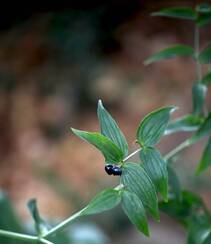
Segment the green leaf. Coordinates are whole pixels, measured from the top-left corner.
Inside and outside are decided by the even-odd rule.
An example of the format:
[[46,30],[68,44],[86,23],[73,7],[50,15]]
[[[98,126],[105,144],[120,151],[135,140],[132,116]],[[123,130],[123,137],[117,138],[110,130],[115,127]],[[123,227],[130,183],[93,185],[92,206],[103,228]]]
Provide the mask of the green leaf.
[[99,133],[95,133],[78,130],[72,128],[73,133],[82,139],[90,143],[100,150],[104,156],[105,157],[105,161],[109,163],[118,163],[122,161],[123,159],[123,154],[121,150],[108,138],[104,136]]
[[146,65],[162,60],[169,59],[181,56],[194,56],[194,51],[192,47],[186,45],[178,44],[176,45],[174,45],[165,49],[161,50],[148,58],[144,61],[145,66]]
[[111,139],[113,142],[115,144],[121,149],[125,157],[128,153],[128,145],[124,135],[123,134],[115,121],[103,106],[102,102],[100,99],[98,103],[98,108],[97,112],[99,121],[100,123],[101,133],[105,136]]
[[203,84],[207,85],[211,83],[211,72],[209,72],[203,77],[202,82]]
[[211,137],[210,137],[206,147],[203,153],[202,159],[201,160],[199,164],[197,169],[197,173],[200,173],[206,169],[210,166],[211,166]]
[[127,190],[134,193],[139,197],[142,202],[144,206],[155,219],[159,220],[158,205],[158,201],[155,187],[151,180],[145,171],[140,165],[133,163],[125,163],[123,166],[122,170],[121,183],[125,186]]
[[170,8],[165,8],[160,10],[160,11],[152,13],[152,16],[158,16],[169,17],[183,19],[191,20],[195,20],[197,16],[196,12],[191,8],[187,7],[172,7]]
[[203,26],[207,25],[211,23],[211,13],[206,13],[202,15],[201,15],[198,17],[196,22],[199,27],[205,27]]
[[207,92],[207,87],[203,84],[197,83],[193,85],[192,90],[193,107],[193,113],[197,115],[198,115],[202,113],[203,107],[205,100]]
[[149,236],[148,222],[147,219],[144,207],[140,199],[133,193],[124,190],[122,193],[122,207],[125,213],[133,224],[137,227],[138,230],[142,232],[147,236]]
[[211,45],[208,45],[207,47],[203,49],[198,58],[199,62],[202,64],[207,64],[211,62]]
[[177,119],[174,120],[169,123],[165,132],[165,135],[168,135],[176,132],[185,131],[189,132],[190,131],[196,131],[199,127],[203,121],[203,118],[199,117],[200,116],[193,115],[189,114],[191,115],[186,115]]
[[27,205],[30,212],[34,220],[35,224],[35,228],[38,234],[40,235],[44,235],[48,230],[47,225],[43,219],[41,218],[38,210],[37,205],[36,199],[32,199],[28,201]]
[[147,147],[153,146],[159,142],[165,131],[168,124],[170,118],[170,114],[175,110],[175,107],[165,107],[152,112],[153,113],[148,114],[141,122],[138,128],[136,135],[137,140],[140,145]]
[[81,215],[86,215],[97,214],[111,209],[115,207],[120,203],[121,199],[121,195],[119,190],[111,189],[108,189],[104,190],[95,196],[94,199],[90,201],[90,202],[87,206],[82,212]]
[[188,140],[189,145],[190,145],[196,142],[201,139],[205,136],[208,136],[211,132],[211,113],[210,113],[201,125],[194,135],[189,139]]
[[207,3],[203,3],[196,6],[196,11],[200,13],[207,13],[211,12],[211,5]]
[[160,192],[163,197],[165,201],[168,201],[168,175],[166,162],[158,150],[154,148],[145,148],[140,151],[140,158],[142,162],[141,164],[151,179],[155,186],[158,192]]
[[174,197],[179,200],[181,200],[182,193],[181,188],[180,182],[178,177],[175,171],[169,163],[168,162],[167,167],[169,180],[170,192],[173,193]]
[[[207,240],[211,234],[211,226],[209,222],[205,219],[199,217],[194,220],[196,221],[192,220],[188,235],[187,244],[205,244]],[[209,241],[208,243],[210,243]]]

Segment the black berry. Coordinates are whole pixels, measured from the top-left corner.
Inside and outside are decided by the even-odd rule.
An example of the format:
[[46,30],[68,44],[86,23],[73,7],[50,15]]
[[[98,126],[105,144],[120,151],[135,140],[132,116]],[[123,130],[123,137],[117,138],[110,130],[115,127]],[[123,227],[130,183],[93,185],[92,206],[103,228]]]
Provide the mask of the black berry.
[[106,164],[108,165],[105,165],[105,170],[108,175],[112,175],[113,173],[113,168],[114,166],[110,164]]
[[114,167],[113,168],[113,175],[118,176],[120,176],[122,173],[122,169],[116,166]]

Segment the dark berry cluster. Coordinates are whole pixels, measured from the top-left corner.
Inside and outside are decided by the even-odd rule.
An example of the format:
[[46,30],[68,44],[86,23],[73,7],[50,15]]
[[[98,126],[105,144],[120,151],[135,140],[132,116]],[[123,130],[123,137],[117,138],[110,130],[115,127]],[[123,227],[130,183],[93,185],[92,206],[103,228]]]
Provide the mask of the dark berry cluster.
[[108,175],[120,176],[122,173],[122,169],[120,167],[109,164],[108,164],[106,165],[105,166],[105,170]]

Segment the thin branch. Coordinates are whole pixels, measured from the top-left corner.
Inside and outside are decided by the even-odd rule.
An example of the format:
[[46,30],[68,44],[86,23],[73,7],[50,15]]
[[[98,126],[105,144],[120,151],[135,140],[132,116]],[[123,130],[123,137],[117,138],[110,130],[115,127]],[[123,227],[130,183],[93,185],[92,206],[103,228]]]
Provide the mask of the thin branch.
[[14,232],[4,230],[0,230],[0,236],[2,236],[18,240],[29,241],[34,242],[36,242],[40,239],[38,237],[30,235],[22,234]]

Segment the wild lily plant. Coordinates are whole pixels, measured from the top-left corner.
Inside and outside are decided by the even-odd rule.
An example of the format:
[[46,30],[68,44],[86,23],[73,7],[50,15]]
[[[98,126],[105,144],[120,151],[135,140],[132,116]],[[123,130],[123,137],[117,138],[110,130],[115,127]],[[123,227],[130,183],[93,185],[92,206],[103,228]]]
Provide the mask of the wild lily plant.
[[[116,122],[104,107],[102,101],[99,99],[97,112],[100,128],[100,132],[89,132],[75,129],[71,129],[74,134],[80,138],[96,147],[103,155],[105,159],[105,171],[110,175],[119,177],[119,184],[113,188],[105,189],[94,197],[87,206],[55,226],[50,228],[40,216],[35,200],[29,200],[28,207],[34,220],[37,235],[33,236],[4,230],[0,230],[0,235],[18,240],[27,241],[31,243],[40,243],[53,244],[49,239],[51,236],[56,235],[75,220],[80,217],[96,214],[112,209],[118,205],[121,205],[123,211],[138,230],[148,237],[150,234],[148,223],[148,215],[152,216],[155,220],[159,221],[159,209],[171,216],[184,226],[187,232],[187,244],[207,244],[211,243],[211,215],[201,198],[197,195],[186,190],[182,189],[171,163],[175,155],[194,144],[203,138],[208,137],[207,144],[204,150],[200,161],[196,170],[198,174],[207,169],[211,164],[211,114],[206,106],[205,100],[207,92],[207,87],[211,81],[211,72],[202,75],[201,66],[211,63],[211,44],[200,51],[200,29],[211,23],[211,5],[205,4],[200,4],[194,9],[187,7],[178,7],[163,9],[152,14],[154,16],[162,16],[189,20],[193,22],[195,27],[194,34],[194,47],[180,44],[174,45],[158,52],[150,57],[145,62],[146,65],[165,59],[173,58],[179,56],[188,56],[194,60],[196,65],[196,79],[193,84],[192,89],[193,112],[171,121],[170,117],[176,108],[172,106],[161,108],[148,114],[140,123],[137,129],[136,136],[136,140],[138,147],[134,152],[130,153],[127,141],[124,135],[118,126]],[[164,156],[159,151],[156,146],[164,136],[183,131],[184,132],[193,132],[187,139]],[[133,162],[132,157],[138,153],[140,160],[137,162]]]

